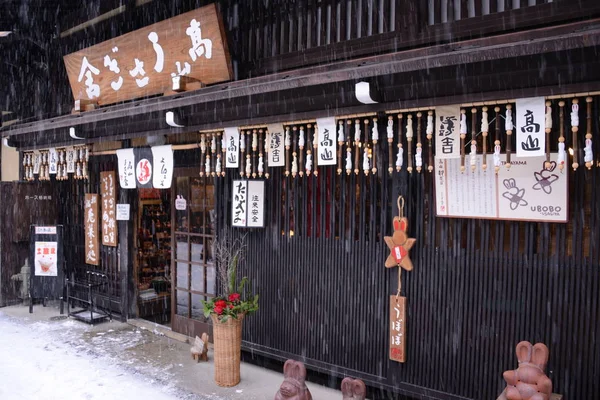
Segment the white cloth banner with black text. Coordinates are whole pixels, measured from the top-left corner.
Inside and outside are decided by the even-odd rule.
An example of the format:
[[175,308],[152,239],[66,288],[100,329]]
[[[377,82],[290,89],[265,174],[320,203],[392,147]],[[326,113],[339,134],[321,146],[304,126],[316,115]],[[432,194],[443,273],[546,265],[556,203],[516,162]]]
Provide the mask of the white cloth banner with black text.
[[117,156],[118,160],[118,166],[119,180],[121,188],[126,189],[136,189],[135,166],[135,158],[134,153],[132,148],[127,149],[120,149],[116,151]]
[[461,153],[460,148],[460,105],[450,105],[448,106],[444,106],[436,107],[435,112],[436,126],[435,139],[436,137],[435,150],[435,157],[438,159],[446,159],[459,158]]
[[171,187],[173,172],[173,151],[171,145],[165,145],[161,146],[157,146],[151,147],[153,158],[153,166],[154,170],[153,175],[153,187],[157,189],[167,189]]
[[240,136],[239,131],[237,127],[230,127],[224,129],[225,140],[226,148],[226,168],[239,168],[239,146]]
[[336,124],[335,117],[329,117],[327,118],[319,118],[316,120],[317,124],[318,134],[317,165],[321,166],[324,165],[336,165],[337,162],[336,157]]
[[267,125],[268,134],[269,138],[268,151],[268,167],[280,167],[285,165],[284,129],[282,123],[276,123]]
[[516,99],[516,156],[520,157],[545,156],[545,97],[537,97],[535,98]]

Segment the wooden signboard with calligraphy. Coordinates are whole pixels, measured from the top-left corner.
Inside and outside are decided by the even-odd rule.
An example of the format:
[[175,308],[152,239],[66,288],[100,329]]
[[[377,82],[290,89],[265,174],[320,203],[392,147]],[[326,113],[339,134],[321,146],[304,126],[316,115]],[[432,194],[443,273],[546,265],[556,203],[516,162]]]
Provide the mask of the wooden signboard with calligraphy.
[[115,172],[113,171],[100,172],[101,182],[102,216],[102,244],[106,246],[116,247],[117,243],[118,229],[116,221],[116,205]]
[[85,194],[84,211],[85,242],[85,256],[86,264],[99,266],[99,252],[98,229],[98,194]]
[[230,59],[223,24],[215,4],[211,4],[82,50],[65,56],[64,61],[75,100],[91,101],[103,105],[164,93],[171,90],[173,78],[178,76],[208,84],[231,80],[232,74]]
[[406,356],[406,343],[405,339],[406,325],[406,297],[391,295],[390,300],[390,349],[389,356],[391,360],[399,362],[405,362]]

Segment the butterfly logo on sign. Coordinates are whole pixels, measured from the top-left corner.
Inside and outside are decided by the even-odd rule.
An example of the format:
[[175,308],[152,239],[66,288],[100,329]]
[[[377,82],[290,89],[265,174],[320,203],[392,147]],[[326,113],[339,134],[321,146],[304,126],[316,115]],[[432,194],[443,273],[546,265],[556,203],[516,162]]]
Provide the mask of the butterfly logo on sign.
[[550,162],[550,167],[548,168],[545,167],[545,162],[543,163],[544,167],[540,172],[534,172],[534,176],[537,182],[531,187],[535,190],[543,190],[547,194],[552,194],[552,184],[559,179],[558,175],[552,173],[556,167],[556,162],[552,161],[554,162]]
[[528,202],[523,199],[525,193],[525,189],[519,188],[516,186],[516,182],[514,178],[512,178],[503,180],[504,187],[508,190],[501,195],[510,201],[510,206],[511,210],[516,210],[520,206],[527,206]]
[[149,160],[144,158],[137,163],[136,169],[136,173],[138,181],[143,185],[148,183],[150,181],[152,174],[152,169]]

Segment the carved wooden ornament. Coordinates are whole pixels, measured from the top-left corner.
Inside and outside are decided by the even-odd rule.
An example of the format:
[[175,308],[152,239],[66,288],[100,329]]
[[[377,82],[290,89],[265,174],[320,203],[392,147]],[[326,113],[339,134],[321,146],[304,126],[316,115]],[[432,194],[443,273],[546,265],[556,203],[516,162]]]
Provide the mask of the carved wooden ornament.
[[413,265],[409,255],[409,251],[417,240],[413,238],[408,238],[407,229],[408,231],[408,222],[407,218],[401,217],[394,217],[393,221],[394,235],[384,237],[385,242],[390,250],[390,254],[385,263],[385,267],[388,268],[399,266],[408,271],[413,270]]

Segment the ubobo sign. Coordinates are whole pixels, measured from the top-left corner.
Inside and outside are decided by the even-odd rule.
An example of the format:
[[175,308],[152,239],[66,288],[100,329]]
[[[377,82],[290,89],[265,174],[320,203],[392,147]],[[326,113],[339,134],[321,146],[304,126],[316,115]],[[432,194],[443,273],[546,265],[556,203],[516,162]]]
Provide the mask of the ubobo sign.
[[64,60],[73,94],[75,100],[83,100],[95,102],[101,105],[163,93],[169,90],[175,77],[186,76],[206,84],[231,80],[231,67],[221,19],[214,4],[212,4],[82,50],[65,56]]

